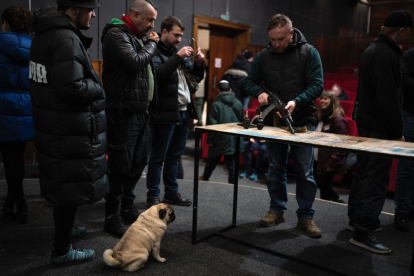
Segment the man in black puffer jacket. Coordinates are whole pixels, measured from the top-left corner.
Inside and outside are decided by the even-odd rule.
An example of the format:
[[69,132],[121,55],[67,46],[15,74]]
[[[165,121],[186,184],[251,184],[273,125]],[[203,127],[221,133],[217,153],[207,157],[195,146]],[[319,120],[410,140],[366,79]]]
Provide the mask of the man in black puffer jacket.
[[90,21],[95,17],[94,8],[100,7],[96,0],[57,0],[59,13],[52,6],[34,12],[33,27],[35,34],[31,48],[30,67],[30,87],[35,133],[35,142],[38,152],[41,194],[46,200],[54,205],[54,217],[55,227],[54,250],[49,264],[55,266],[69,262],[91,260],[95,255],[94,250],[82,250],[71,248],[71,236],[84,236],[85,228],[72,229],[78,206],[95,203],[103,198],[109,191],[105,156],[106,144],[105,94],[98,75],[93,69],[91,60],[87,49],[93,40],[82,35],[79,29],[88,29]]
[[149,207],[160,202],[159,197],[160,191],[159,187],[163,162],[164,166],[163,176],[165,187],[164,203],[175,204],[187,206],[191,205],[191,201],[182,197],[179,192],[177,180],[178,160],[184,151],[187,139],[190,118],[197,118],[192,98],[186,80],[185,72],[192,74],[202,80],[204,76],[204,56],[198,48],[194,59],[195,65],[192,64],[189,57],[194,50],[190,47],[176,48],[183,34],[184,27],[180,20],[174,16],[170,16],[163,21],[161,25],[161,40],[158,45],[158,51],[154,59],[155,70],[159,88],[160,98],[156,109],[151,112],[151,122],[153,124],[153,141],[151,154],[148,165],[147,186],[148,190],[147,197],[147,203]]
[[[156,6],[149,0],[136,0],[129,6],[129,14],[124,15],[121,19],[112,19],[110,23],[105,26],[102,36],[103,72],[103,82],[107,96],[106,105],[108,128],[108,161],[110,189],[110,193],[105,197],[106,201],[105,208],[106,215],[104,231],[119,237],[123,235],[127,229],[124,221],[132,223],[138,218],[139,214],[134,205],[135,195],[133,191],[147,163],[147,152],[150,136],[150,132],[148,108],[149,104],[154,105],[157,90],[152,60],[157,48],[158,35],[152,31],[147,40],[143,40],[153,27],[157,14]],[[119,216],[118,211],[119,204],[121,204],[121,211]]]
[[[385,20],[381,32],[372,44],[365,50],[360,59],[358,92],[357,97],[358,106],[356,122],[357,122],[359,136],[379,139],[404,141],[403,132],[403,126],[398,95],[401,83],[401,77],[399,56],[403,53],[398,46],[407,38],[414,25],[413,17],[408,11],[399,9],[390,13]],[[354,245],[378,254],[389,254],[391,250],[383,245],[379,241],[371,232],[381,230],[379,218],[385,201],[389,180],[392,159],[382,158],[359,154],[357,159],[355,176],[351,188],[348,206],[348,215],[350,219],[347,229],[355,232],[350,242]]]

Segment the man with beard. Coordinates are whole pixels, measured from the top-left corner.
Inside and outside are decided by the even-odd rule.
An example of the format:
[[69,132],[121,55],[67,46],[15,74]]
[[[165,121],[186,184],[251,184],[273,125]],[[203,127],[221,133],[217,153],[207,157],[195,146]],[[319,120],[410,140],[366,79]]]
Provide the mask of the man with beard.
[[[103,82],[107,96],[106,105],[108,129],[107,133],[108,141],[108,160],[110,192],[106,197],[105,212],[105,222],[104,231],[118,237],[123,236],[127,229],[125,223],[131,223],[137,220],[139,214],[134,205],[135,195],[133,191],[147,163],[147,154],[150,132],[148,108],[151,102],[151,107],[156,99],[156,85],[154,67],[151,62],[157,48],[158,34],[149,31],[154,27],[154,22],[157,16],[156,6],[149,0],[136,0],[130,5],[128,14],[124,15],[119,19],[112,19],[110,23],[105,26],[102,36],[103,72]],[[122,209],[118,215],[118,207],[120,203]],[[144,38],[149,34],[148,39]]]
[[85,235],[86,228],[73,228],[77,206],[94,203],[102,199],[109,191],[105,157],[106,141],[105,95],[98,74],[94,71],[90,57],[86,49],[91,45],[92,39],[84,36],[80,31],[88,29],[92,20],[95,16],[94,9],[100,6],[97,0],[57,0],[58,8],[46,7],[35,12],[33,18],[33,29],[35,33],[31,49],[29,77],[35,133],[35,143],[38,151],[41,193],[44,198],[54,206],[53,216],[55,225],[54,248],[49,265],[54,266],[90,260],[95,256],[94,250],[73,248],[71,244],[71,237],[81,237]]
[[190,57],[193,52],[192,48],[188,46],[177,48],[177,46],[181,41],[185,28],[179,19],[171,15],[163,21],[161,25],[161,40],[158,45],[158,51],[154,59],[155,70],[161,97],[155,110],[151,110],[151,122],[153,125],[153,141],[150,159],[149,159],[147,179],[147,205],[150,207],[159,203],[161,173],[164,162],[163,175],[163,179],[165,187],[164,203],[186,206],[190,206],[192,202],[182,197],[179,191],[177,180],[178,161],[184,151],[187,139],[190,118],[197,118],[192,98],[187,82],[185,72],[195,76],[201,81],[204,77],[204,56],[198,48],[194,58],[194,66],[191,62]]
[[[322,65],[317,49],[308,44],[303,34],[297,29],[292,27],[292,21],[286,16],[282,14],[277,14],[269,20],[267,28],[270,40],[270,45],[256,56],[244,84],[245,91],[257,99],[261,105],[268,105],[268,95],[259,84],[263,83],[271,92],[277,92],[282,100],[287,104],[285,108],[292,114],[294,128],[299,128],[298,132],[315,131],[316,120],[315,115],[315,101],[321,94],[323,90],[323,74]],[[296,174],[296,197],[299,207],[296,213],[298,219],[297,228],[310,237],[317,238],[321,236],[321,231],[314,222],[313,218],[315,212],[312,207],[317,191],[317,187],[313,175],[313,147],[290,145],[293,162]],[[266,141],[269,165],[269,177],[267,181],[268,191],[271,199],[268,214],[260,220],[260,224],[267,227],[285,222],[285,215],[287,198],[287,174],[286,169],[288,158],[288,144]],[[284,121],[275,113],[265,117],[265,125],[286,128]]]

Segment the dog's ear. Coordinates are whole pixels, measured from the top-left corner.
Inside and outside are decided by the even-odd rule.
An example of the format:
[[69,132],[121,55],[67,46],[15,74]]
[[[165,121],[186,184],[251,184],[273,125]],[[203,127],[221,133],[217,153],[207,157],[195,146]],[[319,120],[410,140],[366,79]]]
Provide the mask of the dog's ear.
[[160,209],[159,212],[159,217],[160,219],[164,219],[167,213],[166,209]]

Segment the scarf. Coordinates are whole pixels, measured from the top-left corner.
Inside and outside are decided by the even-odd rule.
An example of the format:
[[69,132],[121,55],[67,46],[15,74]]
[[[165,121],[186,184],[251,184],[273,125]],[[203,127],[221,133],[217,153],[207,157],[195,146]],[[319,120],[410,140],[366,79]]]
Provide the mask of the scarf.
[[121,19],[127,26],[130,30],[138,39],[142,39],[143,37],[141,33],[128,14],[124,15],[123,15]]

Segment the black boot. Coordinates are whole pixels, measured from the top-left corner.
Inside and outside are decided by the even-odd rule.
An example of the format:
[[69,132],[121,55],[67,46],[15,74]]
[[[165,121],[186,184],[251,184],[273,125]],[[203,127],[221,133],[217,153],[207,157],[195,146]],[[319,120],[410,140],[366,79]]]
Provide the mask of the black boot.
[[391,250],[387,247],[381,244],[377,238],[373,235],[371,231],[363,231],[356,229],[354,233],[354,235],[352,239],[350,239],[350,243],[357,246],[378,254],[387,254],[391,253]]
[[408,214],[399,212],[398,211],[395,215],[394,220],[394,224],[395,228],[399,230],[404,232],[408,232],[409,230],[408,218]]
[[5,222],[11,222],[15,220],[16,218],[16,217],[13,210],[15,202],[11,197],[6,197],[5,200],[5,202],[3,206],[3,217]]
[[135,206],[131,206],[131,207],[127,209],[121,208],[120,214],[122,218],[126,223],[130,224],[134,222],[138,219],[138,217],[140,214],[137,210]]
[[27,200],[23,197],[19,199],[16,199],[15,201],[17,209],[17,215],[16,213],[18,223],[23,224],[27,222],[28,214],[28,207],[26,201]]
[[116,237],[121,238],[125,233],[128,229],[128,228],[129,227],[124,224],[123,220],[119,214],[113,214],[105,218],[104,230],[105,232],[110,234]]

